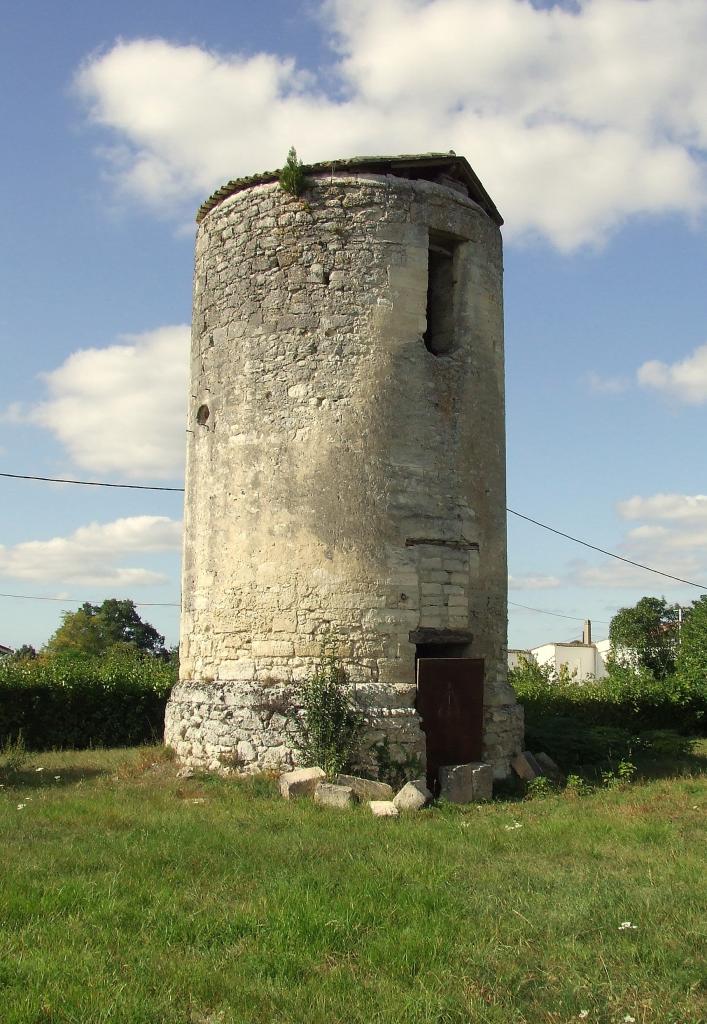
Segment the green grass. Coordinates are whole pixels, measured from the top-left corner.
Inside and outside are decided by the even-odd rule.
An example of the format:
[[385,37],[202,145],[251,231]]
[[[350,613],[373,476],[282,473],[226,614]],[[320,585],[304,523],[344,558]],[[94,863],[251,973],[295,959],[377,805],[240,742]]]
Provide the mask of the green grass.
[[[0,777],[0,1020],[5,1024],[379,1024],[560,1024],[581,1019],[597,1024],[620,1024],[628,1014],[639,1024],[698,1024],[705,1021],[702,954],[705,947],[704,815],[707,784],[693,763],[690,773],[578,797],[564,795],[481,806],[436,808],[403,819],[373,819],[366,807],[345,814],[304,802],[285,804],[269,780],[176,779],[176,768],[160,749],[33,754],[23,770]],[[632,921],[637,929],[618,930],[621,921]]]

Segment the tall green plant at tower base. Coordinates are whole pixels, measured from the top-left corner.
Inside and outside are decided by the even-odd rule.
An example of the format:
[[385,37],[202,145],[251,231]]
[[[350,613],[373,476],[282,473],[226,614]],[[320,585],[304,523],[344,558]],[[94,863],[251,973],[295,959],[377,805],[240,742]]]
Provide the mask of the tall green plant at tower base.
[[299,749],[304,764],[309,767],[320,766],[330,779],[349,765],[355,756],[365,723],[364,715],[354,701],[352,689],[345,670],[336,652],[333,638],[327,634],[322,642],[319,662],[312,676],[304,684],[299,695],[299,710],[296,714],[296,722],[299,734]]

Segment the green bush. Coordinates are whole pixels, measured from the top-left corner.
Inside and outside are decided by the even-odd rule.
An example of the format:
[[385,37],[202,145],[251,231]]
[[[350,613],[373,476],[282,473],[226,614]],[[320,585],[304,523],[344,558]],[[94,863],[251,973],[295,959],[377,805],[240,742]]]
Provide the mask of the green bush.
[[582,768],[594,768],[616,762],[633,751],[635,738],[630,731],[613,726],[588,726],[570,717],[547,712],[538,718],[533,711],[526,711],[525,745],[527,749],[547,752],[564,770]]
[[104,746],[128,746],[159,739],[163,732],[165,707],[170,688],[176,680],[176,668],[171,662],[125,650],[117,650],[99,658],[77,657],[40,657],[33,660],[0,663],[0,745],[11,743],[21,736],[28,749],[34,750]]
[[681,735],[671,730],[662,729],[643,732],[639,738],[638,750],[648,753],[655,759],[680,760],[687,758],[692,754],[696,741],[696,737]]
[[279,172],[279,182],[282,189],[297,198],[304,190],[307,186],[307,181],[302,161],[298,158],[295,147],[291,147],[284,167]]
[[383,740],[373,746],[371,751],[378,767],[378,779],[390,785],[394,790],[398,790],[409,781],[420,777],[424,772],[421,760],[418,755],[398,751],[396,757],[391,749],[388,736],[384,736]]
[[363,714],[355,704],[345,670],[336,655],[332,638],[328,636],[323,639],[319,664],[311,678],[305,682],[298,696],[300,707],[296,714],[296,723],[299,734],[299,748],[305,766],[319,766],[330,779],[343,769],[350,766],[355,757],[365,722]]
[[673,676],[657,681],[649,671],[611,664],[607,679],[580,683],[570,677],[530,661],[508,674],[525,714],[527,749],[546,752],[566,770],[585,768],[593,771],[614,766],[636,755],[647,755],[653,758],[678,760],[690,754],[693,737],[704,733],[707,722],[707,686],[703,680]]
[[25,767],[27,760],[27,752],[21,732],[15,739],[5,741],[0,747],[0,770],[4,770],[10,772],[19,772]]
[[648,730],[669,729],[685,735],[704,735],[707,727],[707,678],[672,675],[659,681],[646,669],[639,670],[611,663],[607,679],[580,684],[545,668],[530,663],[509,673],[510,681],[525,709],[527,723],[532,728],[541,728],[549,718],[564,718],[586,727],[614,727],[635,735]]

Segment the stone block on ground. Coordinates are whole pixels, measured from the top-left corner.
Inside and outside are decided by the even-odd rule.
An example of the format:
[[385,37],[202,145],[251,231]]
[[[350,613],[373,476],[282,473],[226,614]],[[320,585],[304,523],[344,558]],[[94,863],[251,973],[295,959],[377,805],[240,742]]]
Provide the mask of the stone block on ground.
[[550,756],[543,752],[541,752],[535,755],[535,759],[544,773],[550,776],[558,777],[562,774],[558,766]]
[[440,792],[440,798],[459,804],[486,801],[492,799],[493,779],[493,765],[479,762],[457,765],[441,766],[439,770]]
[[511,759],[511,766],[520,779],[527,781],[531,781],[544,773],[542,769],[533,755],[530,751],[524,751]]
[[416,811],[421,809],[427,805],[432,799],[432,794],[427,787],[425,780],[419,779],[408,782],[398,793],[394,798],[393,803],[398,810],[409,811]]
[[296,770],[282,775],[279,781],[280,794],[286,799],[290,799],[294,797],[312,797],[321,781],[325,778],[325,773],[321,768],[316,767]]
[[348,808],[353,804],[355,799],[353,788],[350,786],[339,785],[330,783],[320,782],[314,793],[314,801],[325,806],[339,808]]
[[391,816],[398,816],[399,812],[393,801],[372,800],[369,803],[370,808],[374,816],[382,817]]
[[374,800],[379,801],[389,801],[393,799],[394,793],[392,787],[385,783],[381,782],[343,774],[338,774],[334,779],[335,784],[352,788],[355,798],[361,802]]

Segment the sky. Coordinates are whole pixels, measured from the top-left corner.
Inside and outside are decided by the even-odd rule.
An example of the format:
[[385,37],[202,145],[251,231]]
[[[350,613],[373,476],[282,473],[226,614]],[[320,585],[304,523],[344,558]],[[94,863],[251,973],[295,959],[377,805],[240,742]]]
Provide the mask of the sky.
[[[0,472],[174,487],[182,484],[195,211],[202,200],[230,178],[281,166],[291,144],[305,161],[366,154],[456,150],[467,157],[504,216],[508,505],[516,511],[600,547],[700,585],[684,585],[620,562],[509,515],[509,647],[575,639],[588,616],[599,639],[616,610],[650,593],[685,605],[707,590],[707,496],[704,435],[707,400],[707,81],[707,2],[703,0],[312,0],[253,4],[234,0],[124,0],[118,5],[75,0],[4,0],[0,50],[3,156],[0,167],[4,259],[0,273]],[[0,644],[40,646],[79,603],[128,596],[172,644],[178,639],[182,497],[178,492],[95,488],[0,478]]]

